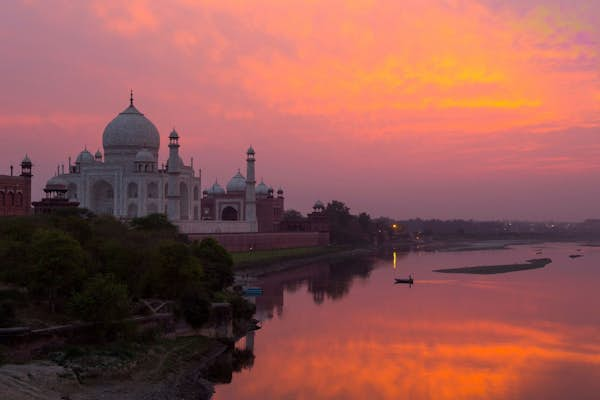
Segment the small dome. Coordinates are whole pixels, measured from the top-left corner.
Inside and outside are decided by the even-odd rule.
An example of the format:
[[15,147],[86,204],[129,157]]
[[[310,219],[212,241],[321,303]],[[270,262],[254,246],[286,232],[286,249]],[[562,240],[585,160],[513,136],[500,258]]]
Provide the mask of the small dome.
[[170,139],[179,139],[179,136],[175,129],[173,129],[169,136]]
[[208,193],[211,194],[216,195],[225,194],[225,190],[215,181],[215,183],[209,188]]
[[30,159],[27,154],[26,154],[23,160],[22,159],[22,164],[27,164],[31,165],[32,163]]
[[283,194],[284,193],[282,188],[280,188],[282,187],[278,188],[277,193],[278,194]]
[[316,209],[324,209],[325,207],[323,203],[319,200],[317,200],[314,205],[313,208]]
[[246,181],[245,177],[241,174],[239,170],[238,170],[237,174],[233,176],[226,186],[227,188],[227,192],[241,192],[245,191],[246,187]]
[[76,163],[92,163],[94,162],[94,158],[92,154],[86,149],[84,149],[78,156],[76,160]]
[[59,176],[55,176],[48,180],[46,185],[45,190],[67,190],[68,182],[64,179]]
[[255,151],[252,146],[250,146],[247,151],[247,155],[255,155]]
[[261,182],[256,186],[255,193],[258,195],[267,195],[269,191],[269,189],[267,185],[261,180]]
[[95,152],[95,157],[96,159],[100,159],[102,158],[102,154],[100,150],[98,149],[96,153]]
[[146,149],[142,149],[136,154],[135,161],[138,162],[142,162],[149,163],[154,162],[154,157],[151,152]]

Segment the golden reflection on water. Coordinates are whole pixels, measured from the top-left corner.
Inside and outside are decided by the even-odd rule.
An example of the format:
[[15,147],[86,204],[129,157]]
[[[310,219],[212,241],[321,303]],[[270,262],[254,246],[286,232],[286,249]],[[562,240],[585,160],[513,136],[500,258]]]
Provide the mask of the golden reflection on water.
[[[284,347],[285,353],[266,351],[257,360],[262,370],[269,371],[267,375],[256,375],[245,387],[244,398],[345,399],[393,399],[400,398],[423,399],[467,399],[514,398],[516,393],[531,391],[539,393],[540,388],[526,388],[529,384],[545,374],[548,365],[557,364],[564,365],[579,364],[590,370],[590,377],[600,378],[600,349],[598,344],[574,345],[564,332],[533,329],[487,321],[455,324],[421,321],[382,325],[376,319],[364,322],[372,325],[376,333],[362,337],[327,335],[295,337],[281,341],[277,340],[265,346]],[[398,337],[389,336],[389,332],[398,332]],[[285,368],[281,368],[282,356],[285,360]],[[403,337],[402,332],[410,333]]]
[[[597,316],[598,296],[590,291],[592,279],[588,277],[567,285],[562,285],[562,271],[556,268],[495,277],[451,277],[419,271],[424,278],[411,289],[394,285],[389,267],[372,271],[368,285],[353,287],[350,294],[341,301],[334,299],[315,305],[302,289],[284,293],[278,300],[286,304],[280,317],[265,321],[255,340],[256,359],[252,370],[235,375],[233,384],[217,387],[216,399],[418,399],[595,399],[600,390],[600,327]],[[419,260],[410,258],[411,269]],[[320,272],[319,281],[326,280],[327,276]]]

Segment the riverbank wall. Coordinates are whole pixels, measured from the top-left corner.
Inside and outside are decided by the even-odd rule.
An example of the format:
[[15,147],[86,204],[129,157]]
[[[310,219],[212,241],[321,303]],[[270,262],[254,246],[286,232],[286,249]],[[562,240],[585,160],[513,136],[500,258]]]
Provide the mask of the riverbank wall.
[[304,265],[320,262],[334,262],[341,261],[348,259],[373,256],[375,254],[375,250],[368,248],[360,248],[358,249],[344,250],[336,252],[324,254],[269,263],[245,265],[238,268],[235,272],[240,276],[246,276],[259,277],[271,273],[278,272],[303,266]]
[[196,240],[200,241],[206,238],[213,238],[219,242],[224,248],[231,252],[238,252],[258,250],[267,250],[308,247],[317,247],[326,246],[330,244],[329,232],[270,232],[268,233],[214,233],[210,234],[198,233],[194,233],[188,234],[188,238],[193,241]]

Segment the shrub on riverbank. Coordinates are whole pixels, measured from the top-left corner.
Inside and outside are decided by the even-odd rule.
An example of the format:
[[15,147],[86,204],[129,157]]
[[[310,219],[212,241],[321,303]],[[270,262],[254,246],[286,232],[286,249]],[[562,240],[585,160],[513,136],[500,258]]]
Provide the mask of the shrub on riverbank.
[[163,215],[153,215],[135,219],[128,225],[108,216],[95,216],[88,212],[80,210],[62,215],[3,218],[0,230],[0,281],[8,282],[25,293],[28,309],[37,304],[49,309],[53,315],[69,314],[82,320],[106,323],[128,316],[130,299],[143,298],[155,298],[177,301],[184,316],[196,327],[208,319],[208,304],[215,299],[215,294],[233,283],[232,259],[230,254],[212,238],[190,244]]

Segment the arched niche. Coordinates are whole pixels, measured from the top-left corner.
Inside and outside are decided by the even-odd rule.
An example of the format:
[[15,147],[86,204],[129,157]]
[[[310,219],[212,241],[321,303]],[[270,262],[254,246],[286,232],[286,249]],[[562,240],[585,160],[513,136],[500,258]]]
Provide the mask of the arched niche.
[[108,214],[112,215],[114,212],[114,194],[113,187],[110,183],[105,180],[99,180],[93,184],[92,188],[91,199],[91,210],[97,214]]
[[231,206],[227,206],[225,207],[224,207],[221,213],[221,220],[228,221],[237,221],[239,218],[238,210]]

